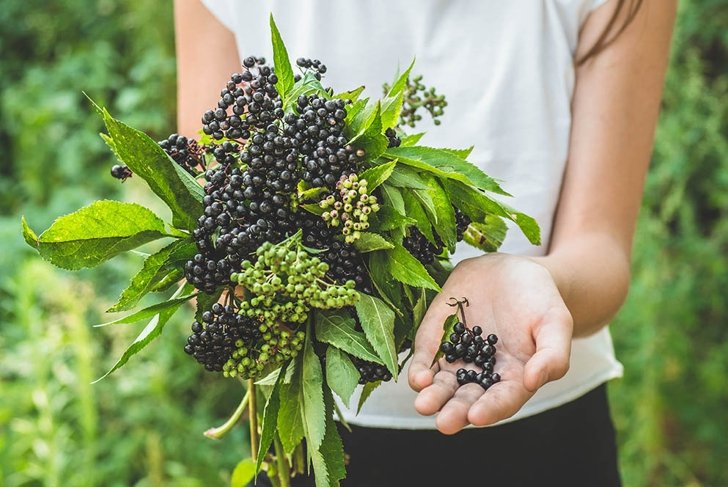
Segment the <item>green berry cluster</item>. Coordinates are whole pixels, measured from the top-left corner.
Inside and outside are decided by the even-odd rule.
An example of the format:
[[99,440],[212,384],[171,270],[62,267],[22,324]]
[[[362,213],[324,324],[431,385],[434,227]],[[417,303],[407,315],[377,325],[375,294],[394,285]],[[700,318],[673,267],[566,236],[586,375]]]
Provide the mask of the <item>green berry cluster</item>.
[[[302,330],[294,331],[277,322],[261,318],[259,327],[262,337],[254,346],[246,345],[243,340],[238,340],[235,344],[236,348],[223,366],[223,374],[227,377],[234,377],[238,376],[244,379],[259,377],[268,366],[278,367],[289,359],[297,356],[303,346],[305,334]],[[259,308],[254,310],[259,313],[265,308]],[[249,305],[247,311],[253,309]]]
[[342,227],[342,233],[347,244],[351,244],[360,238],[361,232],[367,230],[369,226],[368,218],[370,214],[379,211],[380,207],[375,196],[369,194],[367,179],[361,179],[355,174],[340,178],[336,187],[339,193],[330,195],[319,203],[320,208],[326,210],[321,216],[330,227]]
[[[444,95],[438,95],[434,88],[427,88],[422,82],[423,76],[419,75],[414,77],[408,78],[404,96],[403,105],[400,115],[400,124],[414,128],[417,122],[422,121],[422,116],[418,112],[421,107],[427,110],[432,118],[435,125],[440,125],[441,121],[439,119],[444,113],[444,108],[448,105]],[[384,83],[383,87],[385,94],[389,92],[390,86]]]

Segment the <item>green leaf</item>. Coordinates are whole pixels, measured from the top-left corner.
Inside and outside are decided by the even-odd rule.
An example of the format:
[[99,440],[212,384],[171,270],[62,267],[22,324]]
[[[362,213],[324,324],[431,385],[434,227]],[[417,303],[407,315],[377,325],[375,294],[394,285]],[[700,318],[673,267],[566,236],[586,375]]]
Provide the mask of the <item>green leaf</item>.
[[367,232],[362,232],[359,239],[354,242],[354,245],[357,250],[362,253],[385,249],[390,249],[394,247],[393,244],[377,233]]
[[[453,314],[448,316],[443,324],[443,331],[440,342],[450,341],[449,340],[450,335],[454,332],[454,327],[459,321],[457,314]],[[431,368],[440,358],[444,356],[443,352],[439,349],[432,361]]]
[[304,436],[304,429],[302,408],[303,354],[299,354],[293,363],[294,369],[292,381],[283,383],[280,390],[280,405],[277,423],[279,437],[286,453],[290,454],[301,441]]
[[113,118],[105,109],[100,109],[108,132],[107,142],[111,144],[118,158],[125,164],[137,175],[146,181],[152,191],[163,200],[172,211],[174,226],[191,230],[195,228],[197,219],[202,213],[202,190],[196,180],[173,161],[155,141],[145,134]]
[[150,343],[160,335],[164,327],[171,317],[187,299],[180,298],[166,302],[174,301],[174,304],[160,309],[153,317],[147,325],[127,349],[111,369],[92,383],[97,383],[112,373],[126,364],[131,357],[143,349]]
[[383,195],[385,199],[385,204],[390,205],[391,207],[402,215],[406,215],[405,207],[403,199],[399,189],[385,183],[381,185],[381,190]]
[[364,385],[362,389],[357,408],[357,415],[361,411],[362,407],[373,391],[381,385],[382,381],[370,382]]
[[364,334],[355,330],[355,322],[353,318],[331,313],[317,312],[315,318],[315,332],[317,340],[332,345],[345,351],[361,359],[374,362],[381,364],[383,363],[372,348]]
[[299,96],[308,96],[313,94],[326,95],[324,89],[319,80],[316,79],[312,71],[307,71],[304,75],[302,79],[295,83],[293,87],[283,99],[284,110],[287,110],[294,106]]
[[273,17],[271,12],[269,23],[270,23],[271,37],[273,52],[275,73],[278,78],[276,86],[282,100],[292,88],[294,84],[294,73],[289,58],[287,50]]
[[422,207],[425,211],[429,219],[436,227],[440,225],[437,216],[434,203],[428,191],[422,190],[411,190],[411,192],[415,198],[419,201]]
[[400,213],[388,204],[380,206],[380,211],[376,213],[370,213],[369,220],[371,230],[386,231],[405,227],[417,223],[414,219],[404,216],[404,214]]
[[286,364],[282,368],[277,380],[265,405],[263,413],[263,418],[261,426],[261,432],[257,456],[257,461],[255,467],[255,474],[259,473],[265,455],[273,441],[277,427],[277,421],[280,405],[280,390],[285,376]]
[[327,388],[324,395],[326,410],[326,432],[322,443],[320,447],[317,451],[311,452],[311,457],[314,469],[314,475],[317,487],[325,487],[338,486],[340,480],[344,479],[346,475],[345,462],[345,456],[342,442],[333,419],[333,397]]
[[431,224],[426,212],[424,210],[416,197],[413,193],[413,191],[404,190],[401,192],[404,202],[407,216],[413,218],[416,226],[431,243],[436,244]]
[[105,323],[94,325],[94,327],[102,327],[117,324],[131,324],[154,316],[170,309],[176,310],[181,304],[197,296],[199,294],[195,293],[171,299],[152,305],[130,315]]
[[342,400],[348,407],[350,399],[358,383],[360,375],[357,369],[349,358],[346,353],[333,346],[328,346],[326,353],[326,381],[328,385]]
[[38,237],[29,226],[26,220],[24,215],[21,218],[22,231],[25,242],[30,246],[37,249],[39,244]]
[[463,159],[467,159],[470,155],[472,152],[474,148],[474,146],[470,146],[469,148],[463,149],[441,148],[443,149],[440,149],[451,153]]
[[441,291],[440,287],[430,275],[421,262],[414,258],[401,244],[396,244],[393,250],[384,251],[388,260],[387,265],[391,272],[393,278],[401,282],[416,287],[431,289],[438,292]]
[[128,310],[134,307],[144,295],[151,291],[152,287],[166,277],[172,269],[168,269],[172,265],[179,263],[178,257],[183,255],[185,260],[193,257],[196,252],[195,244],[190,240],[178,240],[163,248],[145,259],[142,269],[133,277],[130,284],[122,293],[117,302],[106,312],[116,312]]
[[418,133],[406,135],[401,138],[401,142],[400,147],[411,147],[416,145],[422,138],[425,134],[425,132]]
[[204,292],[198,294],[197,298],[195,318],[197,321],[202,322],[202,314],[206,311],[210,310],[213,304],[218,302],[222,293],[223,289],[221,288],[212,294],[208,294]]
[[370,277],[375,288],[379,295],[400,317],[404,314],[400,310],[402,307],[402,285],[397,281],[391,278],[391,273],[387,266],[388,260],[384,251],[376,251],[369,254],[368,268]]
[[457,227],[454,209],[447,193],[439,183],[435,177],[430,176],[427,180],[429,188],[428,192],[434,207],[434,212],[437,217],[437,222],[433,222],[437,232],[451,253],[455,253],[455,248],[457,241]]
[[299,205],[300,207],[309,212],[315,215],[320,216],[324,213],[325,210],[319,206],[320,205],[316,203],[313,203],[309,204],[305,204]]
[[484,173],[478,167],[446,150],[422,146],[415,147],[402,147],[386,149],[385,156],[392,158],[397,158],[401,162],[430,172],[438,176],[456,180],[479,187],[484,190],[503,195],[509,196],[494,179]]
[[420,294],[414,307],[413,308],[413,313],[412,326],[415,331],[419,326],[424,317],[428,307],[427,298],[427,294],[426,290],[422,287]]
[[376,188],[386,181],[391,175],[396,165],[396,161],[390,161],[390,162],[367,169],[363,173],[359,175],[359,178],[367,180],[367,188],[370,194]]
[[377,298],[365,293],[359,293],[360,298],[355,305],[358,317],[367,339],[371,343],[378,355],[395,378],[398,376],[397,363],[397,354],[394,343],[394,334],[393,336],[395,314],[384,302]]
[[541,244],[540,229],[537,222],[531,217],[513,209],[508,206],[489,197],[475,188],[452,180],[444,180],[443,183],[454,205],[462,211],[474,221],[484,221],[488,214],[508,219],[516,223],[523,233],[532,244],[537,245]]
[[256,477],[256,465],[252,458],[246,458],[238,463],[233,471],[231,479],[231,487],[245,487]]
[[302,404],[305,436],[308,448],[316,450],[320,447],[323,440],[326,428],[325,412],[323,394],[323,375],[320,360],[314,351],[311,342],[310,332],[308,333],[305,342],[303,357],[302,378]]
[[427,190],[428,186],[422,177],[413,169],[403,164],[397,164],[387,183],[400,188],[406,188]]
[[71,270],[76,270],[86,267],[93,267],[121,253],[135,248],[145,243],[167,236],[164,222],[148,209],[136,204],[105,200],[101,200],[70,214],[59,218],[38,238],[23,220],[24,238],[37,249],[41,256],[56,266]]
[[349,141],[365,151],[367,159],[372,160],[380,156],[386,149],[388,145],[388,138],[383,133],[383,128],[381,118],[381,106],[379,101],[375,106],[374,112],[370,119],[361,131],[356,134],[354,138]]
[[393,84],[382,103],[382,113],[381,117],[382,127],[385,129],[394,127],[398,125],[403,103],[408,78],[415,62],[414,58],[408,67],[398,78]]
[[370,105],[368,97],[367,99],[362,99],[353,104],[348,110],[345,127],[346,132],[350,138],[349,142],[353,143],[365,134],[374,123],[377,123],[381,130],[380,110],[380,106],[379,102]]
[[496,252],[503,242],[507,233],[507,226],[501,218],[490,215],[486,215],[484,223],[476,222],[471,222],[464,234],[464,241],[469,244],[477,248],[486,252]]
[[337,99],[347,100],[353,103],[358,101],[359,97],[366,87],[362,85],[355,89],[339,93],[333,96]]

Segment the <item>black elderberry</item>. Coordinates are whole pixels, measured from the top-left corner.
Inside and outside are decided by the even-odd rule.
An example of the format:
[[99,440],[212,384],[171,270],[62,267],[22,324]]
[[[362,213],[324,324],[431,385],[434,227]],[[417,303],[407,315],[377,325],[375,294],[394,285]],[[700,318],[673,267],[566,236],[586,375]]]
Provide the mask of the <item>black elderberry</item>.
[[124,181],[133,175],[132,171],[125,165],[117,165],[112,166],[110,173],[113,177],[122,181]]
[[198,145],[197,141],[189,139],[178,134],[172,134],[166,139],[158,142],[159,146],[178,164],[188,172],[194,176],[200,171],[204,170],[205,166],[204,151],[202,147]]
[[353,362],[357,369],[360,375],[359,384],[365,384],[371,382],[381,381],[386,382],[392,380],[392,375],[387,368],[382,365],[360,359],[356,357],[351,357]]

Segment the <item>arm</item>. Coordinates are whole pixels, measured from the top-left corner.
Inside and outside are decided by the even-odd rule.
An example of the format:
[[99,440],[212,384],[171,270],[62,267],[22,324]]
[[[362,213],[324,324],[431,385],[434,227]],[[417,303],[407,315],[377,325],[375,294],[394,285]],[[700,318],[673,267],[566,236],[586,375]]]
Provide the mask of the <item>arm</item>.
[[[484,426],[514,415],[543,383],[561,378],[568,369],[572,337],[595,333],[619,310],[628,289],[631,243],[651,151],[677,0],[646,0],[641,11],[621,37],[598,56],[577,69],[577,80],[572,109],[573,119],[569,158],[548,255],[536,259],[495,253],[459,263],[426,314],[415,339],[415,352],[409,371],[410,385],[419,392],[415,405],[420,414],[438,414],[437,427],[444,433],[453,434],[469,424]],[[430,364],[438,348],[444,319],[451,311],[444,303],[449,296],[466,296],[471,293],[469,314],[501,337],[498,360],[502,380],[486,392],[476,383],[458,387],[454,372],[461,365],[441,361],[431,369]],[[593,12],[582,31],[578,53],[586,51],[609,21],[615,1]],[[479,289],[479,296],[472,296],[472,289]]]
[[178,130],[180,134],[194,138],[201,127],[200,118],[204,112],[216,106],[220,90],[228,80],[230,74],[240,70],[240,62],[233,34],[213,16],[199,0],[175,0],[175,29],[177,60],[177,78]]

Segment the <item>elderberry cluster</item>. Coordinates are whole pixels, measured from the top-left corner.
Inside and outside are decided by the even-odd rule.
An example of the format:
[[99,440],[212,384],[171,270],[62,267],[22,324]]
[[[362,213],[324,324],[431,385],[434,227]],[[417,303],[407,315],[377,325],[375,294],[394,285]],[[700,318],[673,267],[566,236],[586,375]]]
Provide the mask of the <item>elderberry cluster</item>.
[[222,91],[216,109],[205,112],[202,118],[203,132],[216,140],[220,140],[225,137],[232,140],[248,139],[253,129],[263,129],[276,120],[283,119],[282,100],[275,86],[278,79],[272,68],[266,65],[264,58],[251,56],[243,60],[243,73],[234,73]]
[[[403,242],[403,246],[416,258],[425,265],[432,264],[437,256],[441,254],[443,250],[443,244],[438,234],[433,232],[435,243],[431,242],[418,228],[411,226]],[[462,240],[467,229],[472,220],[457,207],[453,207],[456,220],[456,236],[458,242]]]
[[396,131],[392,128],[386,128],[385,135],[388,139],[388,148],[395,148],[401,146],[401,139],[397,135]]
[[375,213],[380,209],[376,196],[369,195],[366,179],[359,179],[356,173],[348,176],[342,176],[336,185],[337,193],[330,195],[319,203],[320,208],[326,211],[321,215],[323,220],[331,227],[342,227],[341,231],[347,244],[352,244],[361,237],[361,232],[369,228],[368,218],[370,214]]
[[382,365],[364,360],[354,356],[351,356],[352,361],[360,374],[359,384],[368,384],[366,383],[381,381],[386,382],[392,380],[392,375],[386,367]]
[[344,132],[344,121],[346,117],[346,102],[342,99],[327,100],[317,95],[303,96],[298,97],[296,106],[300,115],[290,114],[285,116],[286,127],[284,133],[294,140],[302,156],[302,179],[314,187],[327,187],[333,189],[342,174],[353,172],[366,153],[362,149],[356,150],[348,144]]
[[253,321],[248,318],[237,313],[237,309],[233,305],[224,306],[216,302],[209,311],[202,312],[201,321],[194,321],[192,325],[192,333],[188,338],[184,348],[185,352],[191,355],[209,371],[222,371],[224,364],[228,361],[235,350],[241,343],[253,343],[259,339],[261,335]]
[[[422,115],[418,112],[423,108],[429,113],[435,125],[440,125],[441,121],[439,119],[444,113],[444,108],[448,105],[444,95],[437,95],[435,88],[428,88],[422,83],[423,75],[407,78],[402,110],[400,114],[400,125],[405,125],[414,128],[418,122],[422,120]],[[391,88],[388,84],[383,84],[384,94],[389,92]]]
[[[316,59],[311,59],[301,57],[296,60],[296,64],[300,67],[312,71],[317,80],[321,80],[322,75],[326,73],[327,69],[326,65],[322,64],[320,60]],[[300,79],[300,75],[295,75],[295,81],[298,81]]]
[[444,354],[447,362],[452,363],[461,359],[466,363],[472,363],[482,368],[482,372],[460,368],[456,373],[457,380],[460,385],[468,383],[478,383],[486,390],[499,381],[501,376],[493,371],[496,361],[495,355],[498,338],[495,334],[491,334],[484,338],[482,336],[483,329],[476,325],[470,331],[461,321],[455,324],[453,332],[450,336],[448,341],[443,342],[440,347],[440,351]]
[[191,140],[186,137],[175,133],[170,135],[167,139],[158,142],[159,146],[179,165],[189,173],[196,176],[199,167],[204,168],[205,166],[203,149],[195,140]]

